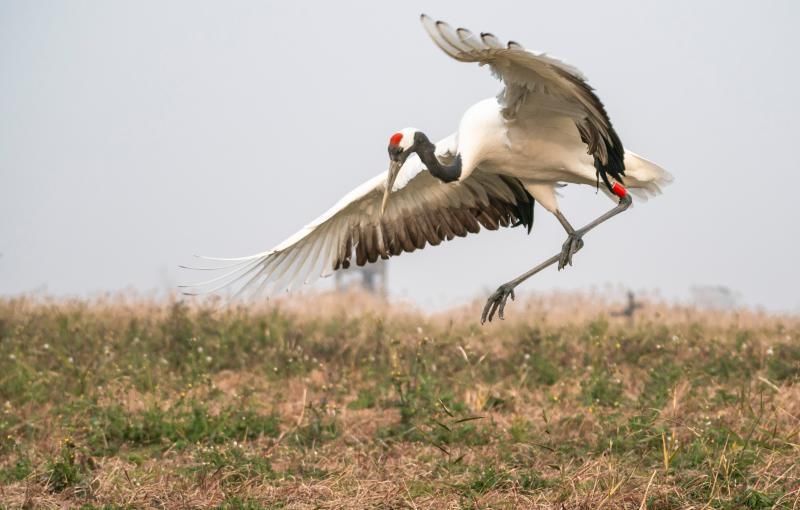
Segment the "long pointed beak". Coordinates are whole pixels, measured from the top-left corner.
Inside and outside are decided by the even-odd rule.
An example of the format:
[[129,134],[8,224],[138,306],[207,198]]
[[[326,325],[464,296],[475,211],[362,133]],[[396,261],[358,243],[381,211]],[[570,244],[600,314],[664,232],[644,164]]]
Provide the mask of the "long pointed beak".
[[392,161],[389,168],[387,177],[386,186],[381,206],[381,216],[384,214],[388,199],[395,181],[400,169],[402,166],[402,162],[398,161]]

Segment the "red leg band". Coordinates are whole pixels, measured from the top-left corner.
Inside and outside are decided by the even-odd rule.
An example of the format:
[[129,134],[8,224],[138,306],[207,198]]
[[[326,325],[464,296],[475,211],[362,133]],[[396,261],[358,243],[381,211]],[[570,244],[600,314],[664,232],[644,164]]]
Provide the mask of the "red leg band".
[[628,193],[625,187],[619,183],[615,182],[612,187],[612,192],[621,199],[626,197],[627,193]]

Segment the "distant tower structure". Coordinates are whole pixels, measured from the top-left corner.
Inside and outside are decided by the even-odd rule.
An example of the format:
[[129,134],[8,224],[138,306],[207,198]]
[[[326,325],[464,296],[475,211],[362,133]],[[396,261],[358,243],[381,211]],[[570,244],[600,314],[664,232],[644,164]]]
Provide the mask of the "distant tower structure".
[[621,310],[612,312],[611,315],[614,316],[621,317],[619,316],[625,317],[631,322],[636,311],[644,306],[642,303],[636,301],[634,293],[632,291],[628,291],[627,294],[628,302],[625,308]]
[[380,259],[373,263],[359,267],[354,265],[347,269],[340,269],[335,272],[335,286],[337,291],[343,291],[352,288],[360,288],[370,293],[380,295],[386,298],[388,291],[388,283],[387,276],[388,262],[384,260]]

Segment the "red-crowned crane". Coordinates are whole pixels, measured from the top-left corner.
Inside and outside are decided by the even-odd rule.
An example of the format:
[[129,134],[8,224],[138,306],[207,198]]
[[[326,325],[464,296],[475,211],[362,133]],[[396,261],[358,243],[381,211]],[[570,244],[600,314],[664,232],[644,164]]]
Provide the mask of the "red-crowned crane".
[[[672,180],[669,174],[653,163],[625,149],[600,100],[578,70],[544,54],[532,53],[513,41],[505,45],[489,32],[476,35],[465,29],[453,30],[449,25],[422,15],[421,22],[435,44],[453,59],[487,65],[506,87],[496,96],[476,103],[463,114],[456,132],[435,144],[419,129],[405,128],[390,137],[388,149],[390,164],[388,173],[376,176],[350,192],[323,215],[271,250],[247,257],[220,260],[231,263],[223,275],[188,287],[190,291],[210,292],[241,281],[244,289],[289,288],[293,283],[347,268],[354,259],[359,266],[479,231],[481,226],[489,230],[520,225],[530,232],[535,201],[556,217],[568,235],[559,253],[505,284],[490,296],[482,312],[481,322],[503,316],[506,302],[520,283],[554,263],[562,270],[582,247],[585,233],[631,206],[630,190],[642,197],[659,193],[662,185]],[[618,205],[582,228],[574,228],[559,208],[554,190],[565,182],[601,187]]]

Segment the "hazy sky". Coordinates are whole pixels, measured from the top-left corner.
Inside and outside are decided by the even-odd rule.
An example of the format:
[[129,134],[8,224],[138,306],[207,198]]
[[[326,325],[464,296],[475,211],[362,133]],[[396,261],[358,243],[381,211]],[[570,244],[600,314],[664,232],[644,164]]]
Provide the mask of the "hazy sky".
[[[450,60],[430,42],[417,20],[420,12],[550,53],[580,68],[598,91],[625,146],[661,164],[677,178],[664,195],[636,207],[588,235],[573,268],[543,272],[520,290],[587,289],[612,284],[643,290],[659,289],[666,298],[686,298],[692,285],[725,285],[740,293],[745,303],[781,310],[800,310],[798,215],[800,114],[798,58],[800,3],[714,1],[492,2],[206,2],[0,1],[0,295],[38,291],[58,295],[88,295],[107,290],[163,290],[186,278],[176,267],[196,253],[234,257],[260,251],[277,244],[361,182],[387,168],[386,138],[401,127],[416,126],[436,140],[454,131],[463,110],[500,89],[487,70]],[[532,236],[519,229],[485,233],[391,260],[391,293],[437,307],[481,296],[559,250],[565,235],[555,219],[539,207]],[[613,204],[592,189],[570,186],[560,204],[574,225],[582,224]]]

